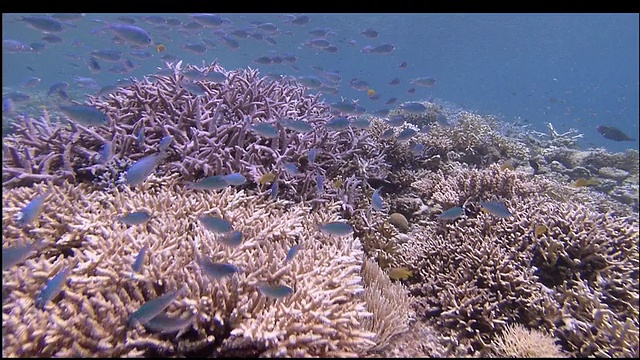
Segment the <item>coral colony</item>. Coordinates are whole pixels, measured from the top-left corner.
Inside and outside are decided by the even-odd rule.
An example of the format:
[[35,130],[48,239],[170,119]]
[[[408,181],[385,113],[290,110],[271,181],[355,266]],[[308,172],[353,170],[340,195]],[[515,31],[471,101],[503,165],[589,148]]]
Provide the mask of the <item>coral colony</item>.
[[20,115],[3,141],[3,355],[25,357],[74,356],[108,357],[123,356],[279,356],[444,356],[567,357],[571,356],[638,357],[638,151],[614,154],[599,150],[580,151],[574,146],[578,133],[539,133],[442,103],[414,102],[401,105],[385,117],[352,114],[358,107],[347,103],[326,104],[301,81],[261,77],[256,69],[227,70],[216,63],[201,67],[176,62],[165,71],[117,89],[108,95],[46,111],[39,120]]

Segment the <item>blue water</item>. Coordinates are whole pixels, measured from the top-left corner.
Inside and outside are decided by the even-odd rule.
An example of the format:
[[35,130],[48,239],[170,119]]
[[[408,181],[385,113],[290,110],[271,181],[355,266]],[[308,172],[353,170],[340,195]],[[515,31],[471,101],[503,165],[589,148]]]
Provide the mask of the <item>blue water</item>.
[[[3,93],[16,90],[28,93],[45,93],[51,84],[64,80],[74,86],[74,77],[92,77],[101,85],[116,83],[116,79],[141,78],[164,66],[160,56],[169,54],[192,64],[209,63],[216,59],[227,69],[250,67],[260,69],[262,74],[275,73],[298,76],[320,74],[316,67],[337,72],[343,77],[337,94],[325,94],[327,101],[333,102],[341,98],[356,100],[370,112],[383,108],[385,100],[395,97],[402,101],[437,99],[486,114],[494,114],[509,122],[519,118],[536,130],[545,131],[548,121],[561,133],[573,127],[585,135],[578,144],[582,147],[604,147],[612,151],[622,151],[628,148],[638,149],[638,141],[617,142],[603,138],[595,129],[598,125],[615,126],[632,137],[638,139],[639,107],[639,14],[361,14],[308,14],[311,20],[307,25],[292,25],[291,17],[283,14],[219,14],[227,20],[220,28],[182,33],[177,26],[167,30],[160,29],[143,18],[149,14],[126,14],[151,35],[154,43],[144,48],[154,56],[144,60],[132,59],[138,68],[126,74],[114,74],[107,69],[119,64],[100,61],[101,71],[93,74],[85,64],[89,51],[99,49],[120,49],[126,59],[132,46],[112,43],[113,34],[109,31],[93,31],[102,27],[95,19],[116,23],[119,14],[88,14],[64,24],[65,30],[58,34],[64,42],[50,44],[40,39],[46,34],[19,20],[23,14],[3,14],[3,39],[43,43],[47,47],[40,53],[3,53]],[[274,40],[276,45],[255,38],[237,39],[240,45],[236,51],[221,42],[221,35],[238,27],[256,33],[260,22],[270,22],[278,27],[278,33],[263,35]],[[332,33],[326,38],[339,49],[331,53],[302,44],[316,37],[307,33],[317,28],[328,28]],[[293,54],[298,60],[293,63],[262,65],[253,62],[257,57]],[[376,101],[369,99],[366,92],[354,90],[348,82],[355,77],[366,81],[381,97]],[[416,94],[408,94],[411,79],[427,76],[435,78],[438,83],[432,88],[416,87]],[[200,42],[202,37],[214,43],[204,54],[195,54],[182,49],[184,44]],[[393,43],[396,49],[390,54],[367,54],[360,51],[364,46]],[[30,76],[39,76],[43,82],[33,90],[19,87]],[[186,23],[192,20],[188,14],[156,14],[166,19],[177,18]],[[359,33],[368,28],[376,29],[378,38],[365,38]],[[395,77],[401,78],[401,85],[391,87],[388,82]],[[155,46],[160,43],[166,45],[166,51],[158,53]],[[403,60],[409,64],[405,70],[398,67]]]

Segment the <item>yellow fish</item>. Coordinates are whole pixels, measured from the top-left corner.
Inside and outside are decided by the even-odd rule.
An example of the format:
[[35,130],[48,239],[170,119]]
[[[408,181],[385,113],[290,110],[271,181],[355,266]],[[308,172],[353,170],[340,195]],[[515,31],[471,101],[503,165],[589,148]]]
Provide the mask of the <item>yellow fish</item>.
[[372,89],[368,89],[367,92],[368,96],[372,96],[376,94],[376,91]]
[[392,268],[388,270],[389,277],[392,279],[397,280],[403,280],[407,279],[413,275],[412,271],[405,267],[398,267],[396,268]]
[[542,235],[547,233],[549,230],[549,228],[545,225],[539,225],[535,227],[534,232],[535,236],[538,237]]
[[501,170],[509,170],[514,171],[515,169],[511,161],[505,161],[501,166]]
[[266,183],[271,183],[275,180],[276,176],[276,175],[270,172],[268,173],[266,173],[263,175],[258,179],[258,184],[261,185],[262,185]]
[[336,188],[341,188],[343,184],[343,182],[341,178],[336,178],[333,182],[333,187]]
[[594,179],[590,179],[580,178],[574,181],[571,185],[574,187],[584,187],[596,185],[600,182]]

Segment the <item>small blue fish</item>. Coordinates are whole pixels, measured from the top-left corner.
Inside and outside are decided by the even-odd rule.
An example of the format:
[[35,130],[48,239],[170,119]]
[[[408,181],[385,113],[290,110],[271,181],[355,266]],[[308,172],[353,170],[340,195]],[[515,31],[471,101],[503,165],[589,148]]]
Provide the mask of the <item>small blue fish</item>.
[[232,231],[232,224],[226,220],[216,217],[208,215],[202,215],[198,217],[198,218],[208,230],[218,233],[222,234],[227,232]]
[[400,141],[404,141],[408,140],[416,134],[417,134],[417,131],[413,129],[409,128],[404,128],[398,135],[397,140]]
[[287,253],[285,260],[285,263],[287,263],[293,260],[294,257],[300,249],[301,248],[301,244],[297,244],[293,246],[292,246]]
[[219,263],[210,261],[205,259],[199,258],[198,260],[201,267],[206,275],[214,279],[219,279],[224,277],[231,276],[239,271],[238,267],[234,265],[226,263]]
[[277,181],[274,181],[271,186],[270,191],[270,198],[274,200],[276,199],[278,192],[279,186]]
[[11,247],[3,248],[2,253],[2,271],[6,270],[13,266],[18,264],[27,259],[36,248],[41,244],[43,240],[37,240],[29,244],[20,246],[20,245],[13,246]]
[[160,313],[144,324],[145,327],[152,330],[164,334],[182,330],[191,324],[195,318],[195,314],[191,314],[191,316],[184,318],[176,318],[170,317],[164,313]]
[[514,215],[506,208],[506,206],[502,203],[494,201],[486,202],[481,201],[480,203],[482,210],[500,218],[510,217]]
[[323,193],[324,191],[324,176],[320,174],[318,174],[316,179],[317,181],[317,192],[319,195]]
[[141,249],[137,255],[132,266],[132,268],[133,272],[137,273],[141,271],[144,261],[146,253],[148,249],[148,245],[144,245]]
[[353,120],[351,122],[351,126],[358,129],[366,129],[370,127],[370,122],[368,119],[361,117],[360,117]]
[[99,159],[100,163],[105,164],[109,162],[112,159],[113,155],[113,149],[112,142],[108,141],[109,142],[105,142],[98,152],[98,153],[100,157]]
[[66,115],[69,118],[83,125],[90,126],[95,126],[106,125],[108,122],[108,118],[106,114],[100,110],[92,106],[84,105],[70,105],[68,106],[62,105],[59,106],[60,111]]
[[292,295],[294,291],[291,287],[284,285],[280,285],[270,286],[265,283],[260,283],[258,286],[258,290],[265,296],[277,299],[286,297]]
[[302,173],[300,171],[294,163],[285,163],[283,166],[284,168],[287,172],[288,173],[292,175],[297,175]]
[[71,270],[76,266],[77,260],[74,260],[71,264],[60,271],[50,279],[49,279],[44,287],[35,298],[35,306],[39,309],[43,309],[46,304],[60,293],[67,277]]
[[220,238],[217,241],[229,247],[235,247],[239,246],[242,242],[243,238],[243,236],[242,232],[238,231],[232,231],[230,232],[225,234]]
[[227,77],[226,75],[220,72],[213,71],[209,71],[205,76],[206,79],[212,82],[216,83],[220,83],[226,81]]
[[382,188],[377,188],[374,192],[372,196],[372,200],[371,204],[372,208],[378,211],[384,211],[384,206],[382,198],[380,195],[380,192]]
[[389,129],[383,132],[380,136],[381,139],[385,139],[386,140],[391,139],[394,135],[394,129],[392,128]]
[[345,222],[329,222],[327,223],[319,224],[318,227],[320,231],[326,235],[330,235],[345,236],[350,234],[353,232],[353,228],[349,224]]
[[43,209],[43,205],[47,195],[43,194],[36,197],[32,200],[22,209],[20,217],[17,222],[19,226],[24,226],[30,223],[38,217],[39,217]]
[[167,135],[162,138],[159,143],[158,146],[159,151],[166,151],[169,147],[173,140],[173,136],[171,135]]
[[315,163],[316,158],[319,151],[319,149],[315,148],[311,148],[309,151],[308,159],[310,163]]
[[337,117],[330,120],[325,124],[325,128],[329,130],[333,130],[336,131],[345,129],[349,127],[350,123],[349,119],[345,117]]
[[159,296],[146,302],[137,310],[129,316],[129,325],[133,326],[138,323],[143,324],[143,325],[161,313],[179,296],[182,291],[186,290],[186,285],[182,289]]
[[128,169],[126,173],[127,183],[132,186],[135,186],[144,182],[149,175],[154,172],[160,161],[166,157],[166,153],[158,153],[144,157],[137,161]]
[[314,128],[307,122],[301,120],[285,119],[281,119],[280,124],[286,129],[294,131],[303,133],[307,133],[313,130]]
[[188,186],[194,189],[199,190],[216,190],[225,188],[229,185],[222,176],[210,176],[197,182],[188,183]]
[[464,208],[458,206],[449,209],[438,215],[437,218],[441,220],[454,220],[460,217],[465,213]]
[[406,120],[404,116],[400,115],[395,115],[387,121],[387,123],[389,126],[396,127],[402,126],[405,122]]
[[416,144],[411,148],[411,152],[415,155],[420,155],[424,150],[426,145],[419,143],[417,144]]
[[145,46],[152,43],[151,37],[147,31],[139,27],[133,25],[125,24],[107,24],[107,28],[117,35],[121,39],[133,45]]
[[238,173],[233,173],[226,175],[222,176],[222,179],[229,185],[233,185],[237,186],[242,185],[246,183],[246,179],[242,174]]
[[253,124],[250,129],[259,135],[260,135],[266,138],[274,138],[278,136],[278,130],[274,125],[266,123],[259,123],[257,124]]
[[136,145],[137,147],[141,147],[144,145],[145,139],[145,135],[144,128],[140,128],[136,136]]
[[146,210],[143,210],[139,211],[133,212],[123,216],[118,217],[118,220],[123,223],[127,225],[137,225],[142,224],[149,220],[150,218],[150,214]]
[[424,113],[427,109],[426,108],[423,104],[416,102],[409,102],[401,105],[399,108],[407,112],[414,114],[420,114]]

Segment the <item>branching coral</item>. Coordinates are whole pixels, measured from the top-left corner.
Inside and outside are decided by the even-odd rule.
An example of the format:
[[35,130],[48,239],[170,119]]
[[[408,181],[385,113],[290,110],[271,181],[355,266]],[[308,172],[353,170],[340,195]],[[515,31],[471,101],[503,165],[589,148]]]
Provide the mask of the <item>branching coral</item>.
[[[25,262],[4,272],[4,304],[3,308],[4,350],[8,356],[66,356],[215,355],[246,354],[267,356],[340,356],[360,354],[375,345],[375,334],[362,329],[364,321],[372,315],[363,299],[364,290],[360,273],[364,258],[359,239],[326,236],[316,230],[315,223],[337,220],[338,203],[331,203],[321,212],[311,213],[307,205],[290,206],[285,200],[269,201],[232,189],[209,193],[187,189],[172,179],[151,179],[137,190],[111,193],[92,192],[87,185],[48,186],[39,190],[50,194],[37,228],[20,229],[13,219],[26,199],[32,198],[38,189],[18,188],[4,192],[3,234],[8,244],[44,236],[43,249]],[[180,288],[185,284],[189,290],[171,304],[167,311],[170,316],[196,315],[193,325],[175,339],[138,327],[128,327],[126,318],[145,301]],[[40,311],[33,306],[33,298],[46,279],[71,260],[78,261],[62,294]],[[197,216],[204,213],[224,217],[243,233],[244,239],[240,247],[228,249],[197,221]],[[206,277],[195,260],[198,255],[217,261],[228,261],[238,266],[242,272],[231,278],[215,280]],[[276,300],[265,298],[255,289],[259,282],[290,285],[296,290],[292,296]],[[151,212],[152,217],[146,224],[128,227],[115,220],[119,214],[143,208]],[[150,251],[140,274],[133,274],[130,267],[138,251],[146,244]],[[295,242],[305,245],[290,264],[283,263],[287,251]],[[55,214],[64,214],[64,230],[59,222]],[[61,253],[55,250],[67,244],[71,249]]]
[[502,335],[496,338],[493,343],[496,349],[496,354],[500,357],[531,358],[563,358],[567,356],[554,341],[553,338],[534,329],[527,329],[519,323],[514,325],[507,325],[504,330]]

